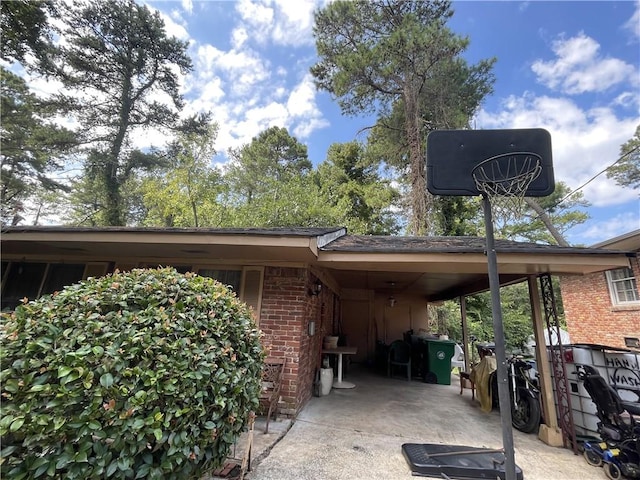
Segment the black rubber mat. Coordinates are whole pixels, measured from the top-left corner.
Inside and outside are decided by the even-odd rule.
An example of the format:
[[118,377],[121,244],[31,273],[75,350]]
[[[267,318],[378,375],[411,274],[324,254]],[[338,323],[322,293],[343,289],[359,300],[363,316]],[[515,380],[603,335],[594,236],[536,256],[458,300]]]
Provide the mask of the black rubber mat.
[[[489,449],[456,445],[430,444],[414,444],[408,443],[402,445],[402,452],[410,467],[413,475],[446,479],[505,479],[504,461],[505,457],[502,452]],[[516,480],[522,480],[524,475],[522,471],[516,464]]]

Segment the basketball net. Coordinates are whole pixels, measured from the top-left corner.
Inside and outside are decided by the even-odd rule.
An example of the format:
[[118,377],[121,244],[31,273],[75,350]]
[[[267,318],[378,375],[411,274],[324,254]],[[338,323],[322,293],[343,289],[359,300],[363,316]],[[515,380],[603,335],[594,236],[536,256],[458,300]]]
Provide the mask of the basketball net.
[[521,217],[525,206],[524,198],[529,186],[542,172],[542,159],[538,154],[530,152],[512,152],[492,157],[479,163],[472,171],[472,173],[477,190],[489,198],[494,221],[505,225],[510,221]]

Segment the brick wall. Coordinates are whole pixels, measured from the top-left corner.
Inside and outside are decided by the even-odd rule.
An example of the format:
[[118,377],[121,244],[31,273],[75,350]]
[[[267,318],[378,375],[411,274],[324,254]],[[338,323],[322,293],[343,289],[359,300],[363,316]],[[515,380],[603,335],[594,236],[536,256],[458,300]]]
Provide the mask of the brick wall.
[[[614,306],[611,300],[605,272],[582,276],[564,276],[560,278],[561,291],[568,329],[572,343],[590,343],[625,348],[624,337],[640,337],[640,306]],[[636,280],[640,284],[640,258],[631,259],[631,266]]]
[[[260,321],[260,328],[264,334],[263,344],[269,356],[283,357],[287,359],[282,388],[282,398],[279,411],[284,415],[295,416],[312,396],[316,369],[320,361],[320,350],[323,338],[331,329],[332,313],[326,304],[335,302],[335,296],[324,286],[319,296],[310,295],[309,290],[317,278],[304,268],[267,267],[265,270]],[[315,321],[315,335],[309,336],[309,325],[310,321]]]

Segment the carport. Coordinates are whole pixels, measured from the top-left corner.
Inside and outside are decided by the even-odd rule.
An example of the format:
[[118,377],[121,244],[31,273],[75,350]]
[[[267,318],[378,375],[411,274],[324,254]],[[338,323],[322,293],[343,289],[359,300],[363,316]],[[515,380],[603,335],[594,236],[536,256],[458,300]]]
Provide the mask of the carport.
[[[350,325],[348,317],[343,320],[344,327],[356,341],[358,348],[371,354],[375,341],[382,336],[385,340],[403,337],[401,332],[414,327],[416,311],[425,310],[426,305],[459,298],[465,349],[469,342],[467,336],[465,302],[465,296],[488,290],[489,286],[485,239],[476,237],[409,237],[343,236],[320,248],[318,255],[318,264],[328,269],[340,287],[343,312],[361,312]],[[546,328],[552,329],[558,327],[550,275],[582,275],[629,265],[628,254],[616,251],[616,257],[609,257],[600,249],[565,247],[497,240],[495,244],[497,254],[500,285],[504,286],[522,282],[528,283],[536,346],[536,356],[541,379],[545,424],[540,427],[540,439],[553,446],[567,445],[571,428],[570,412],[566,408],[558,414],[555,409],[551,372],[543,334]],[[387,303],[390,291],[397,307],[403,299],[408,307],[391,318],[393,326],[388,325],[389,310]],[[561,395],[566,392],[565,386],[556,384]],[[556,369],[556,378],[563,376]],[[354,303],[357,307],[349,308],[350,303]],[[470,358],[469,352],[465,352],[465,357]],[[560,416],[560,428],[557,420]]]

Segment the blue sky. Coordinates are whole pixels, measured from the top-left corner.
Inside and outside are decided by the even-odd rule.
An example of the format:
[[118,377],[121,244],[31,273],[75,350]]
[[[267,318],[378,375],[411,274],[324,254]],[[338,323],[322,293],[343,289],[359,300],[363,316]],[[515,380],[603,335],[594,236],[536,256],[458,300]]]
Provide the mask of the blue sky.
[[[555,178],[577,189],[619,158],[620,146],[632,137],[640,120],[640,2],[636,1],[537,1],[523,2],[453,1],[455,13],[449,25],[454,32],[470,38],[470,46],[464,56],[471,64],[488,57],[497,57],[495,92],[486,100],[473,122],[474,128],[546,128],[552,135]],[[219,1],[145,1],[162,14],[169,34],[188,41],[195,70],[182,80],[188,113],[211,110],[220,127],[215,163],[227,162],[226,150],[247,143],[261,131],[273,125],[286,127],[290,133],[308,146],[310,159],[315,163],[322,161],[331,143],[365,139],[362,129],[373,124],[373,118],[344,116],[329,94],[316,91],[308,69],[317,61],[312,30],[314,9],[325,5],[327,0],[253,0]],[[603,173],[581,190],[591,204],[589,222],[568,231],[569,242],[588,245],[640,228],[640,203],[637,191],[618,186]],[[162,135],[145,135],[145,139],[162,143]]]

